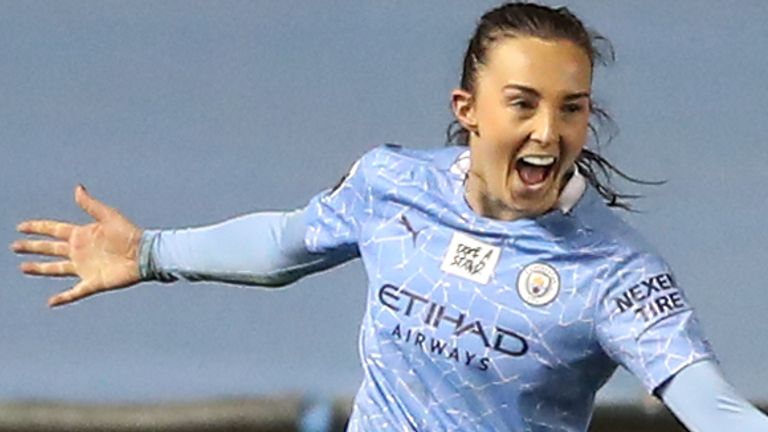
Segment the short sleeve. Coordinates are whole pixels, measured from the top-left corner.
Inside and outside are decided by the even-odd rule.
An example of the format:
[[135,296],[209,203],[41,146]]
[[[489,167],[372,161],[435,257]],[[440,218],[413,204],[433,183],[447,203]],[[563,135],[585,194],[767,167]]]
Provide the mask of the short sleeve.
[[357,246],[359,238],[361,223],[368,216],[369,194],[369,188],[365,178],[364,167],[366,155],[352,164],[348,172],[337,185],[321,192],[312,198],[306,208],[306,222],[307,228],[305,240],[305,245],[308,251],[314,253],[322,253],[333,250],[346,249],[351,253],[358,254]]
[[608,289],[601,293],[596,313],[596,327],[598,340],[606,353],[616,362],[626,368],[638,378],[649,393],[653,393],[657,387],[687,366],[704,359],[715,358],[709,342],[704,337],[701,327],[693,310],[667,264],[658,256],[651,254],[638,254],[620,265],[615,274],[606,285]]

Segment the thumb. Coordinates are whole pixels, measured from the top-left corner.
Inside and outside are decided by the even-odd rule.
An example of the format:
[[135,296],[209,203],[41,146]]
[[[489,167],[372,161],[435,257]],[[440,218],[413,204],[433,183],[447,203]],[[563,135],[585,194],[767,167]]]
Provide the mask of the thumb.
[[111,210],[110,208],[90,195],[82,184],[78,184],[75,190],[75,201],[80,207],[92,217],[98,221],[103,221],[109,214]]
[[81,299],[91,294],[93,290],[86,281],[81,281],[72,288],[66,291],[60,293],[52,297],[48,301],[48,307],[54,307],[70,303]]

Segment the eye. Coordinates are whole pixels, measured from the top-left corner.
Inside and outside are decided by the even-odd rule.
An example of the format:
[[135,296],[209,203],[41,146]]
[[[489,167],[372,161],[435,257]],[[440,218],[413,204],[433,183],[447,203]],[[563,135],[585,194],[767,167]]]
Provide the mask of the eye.
[[572,104],[567,104],[563,106],[562,111],[569,114],[572,113],[576,113],[580,112],[584,110],[584,108],[581,104],[575,103],[570,103]]
[[510,102],[510,106],[514,107],[521,110],[530,110],[535,108],[535,104],[533,102],[523,99],[515,99]]

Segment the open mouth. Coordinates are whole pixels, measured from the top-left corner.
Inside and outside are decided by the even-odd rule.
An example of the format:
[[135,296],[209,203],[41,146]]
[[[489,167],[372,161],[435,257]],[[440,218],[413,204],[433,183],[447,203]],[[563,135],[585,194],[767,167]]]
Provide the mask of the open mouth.
[[527,155],[519,158],[516,163],[516,169],[520,178],[525,185],[534,186],[542,183],[546,181],[555,166],[557,160],[555,156],[547,155]]

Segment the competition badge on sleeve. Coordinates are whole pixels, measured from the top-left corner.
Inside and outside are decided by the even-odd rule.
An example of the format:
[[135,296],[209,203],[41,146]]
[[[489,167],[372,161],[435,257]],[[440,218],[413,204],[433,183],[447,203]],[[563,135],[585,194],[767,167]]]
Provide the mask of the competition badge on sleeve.
[[560,280],[559,275],[553,267],[544,263],[533,263],[524,267],[518,277],[517,286],[518,292],[522,300],[531,305],[536,306],[543,306],[553,301],[558,295],[560,288]]

